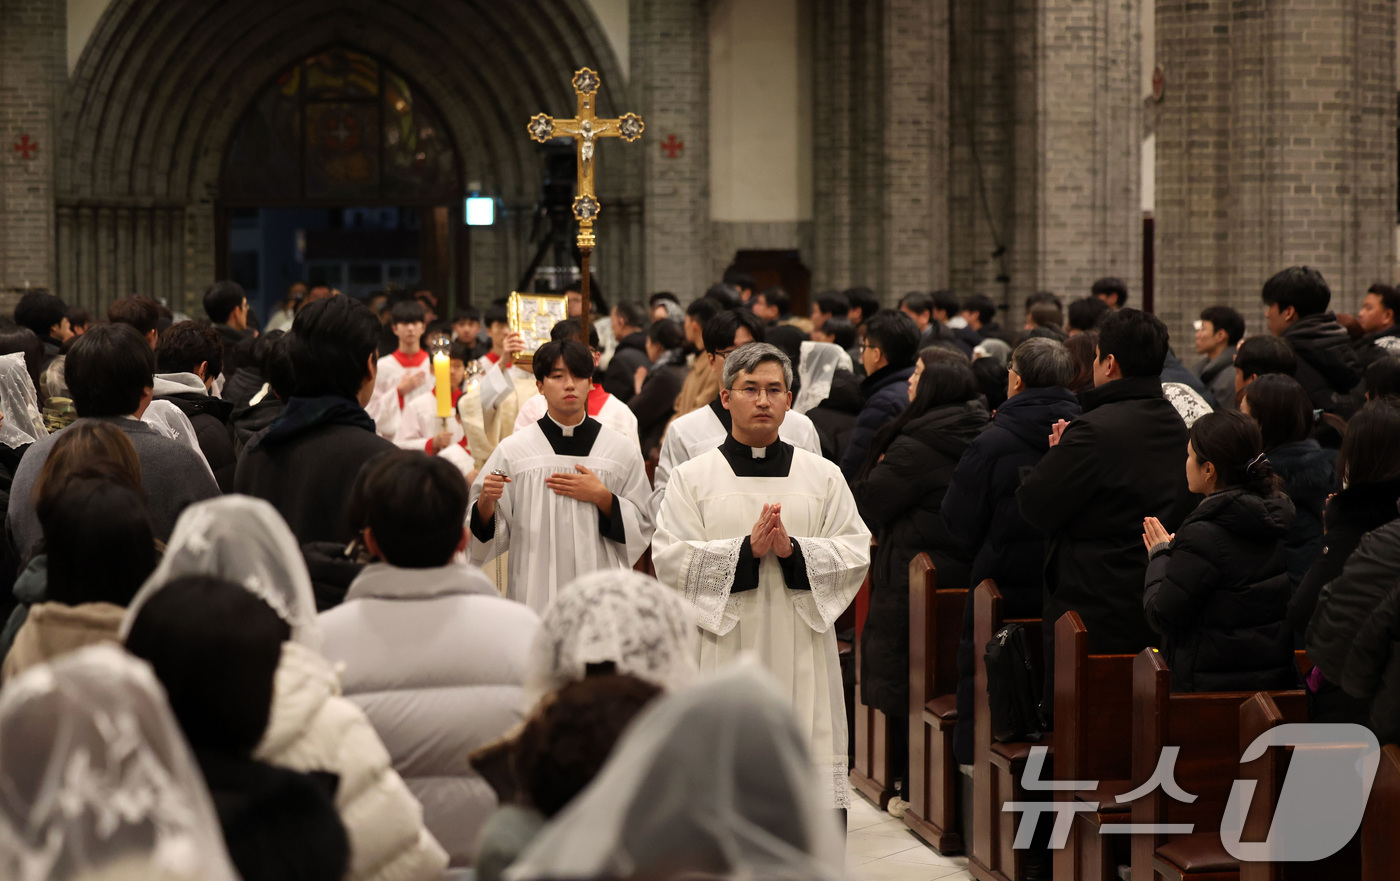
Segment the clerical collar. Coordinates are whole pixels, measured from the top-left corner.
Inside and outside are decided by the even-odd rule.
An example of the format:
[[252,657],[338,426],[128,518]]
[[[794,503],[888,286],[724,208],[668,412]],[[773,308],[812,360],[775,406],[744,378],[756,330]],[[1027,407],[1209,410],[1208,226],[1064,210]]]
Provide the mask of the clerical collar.
[[563,426],[546,413],[537,423],[556,455],[581,457],[589,455],[601,429],[601,424],[585,414],[583,419],[579,424],[572,426]]
[[725,439],[720,448],[736,477],[787,477],[790,473],[793,457],[794,446],[778,440],[767,447],[752,447],[737,441],[731,432]]
[[559,428],[564,437],[573,437],[576,429],[580,427],[587,418],[589,414],[585,412],[581,417],[579,422],[573,425],[566,425],[556,420],[546,411],[546,417]]

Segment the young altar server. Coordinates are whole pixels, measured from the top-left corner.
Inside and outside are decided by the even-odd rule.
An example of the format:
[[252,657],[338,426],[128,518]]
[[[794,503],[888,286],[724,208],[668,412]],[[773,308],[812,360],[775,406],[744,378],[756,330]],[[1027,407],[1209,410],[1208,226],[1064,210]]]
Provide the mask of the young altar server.
[[545,344],[535,353],[533,365],[538,387],[547,402],[547,413],[535,423],[499,442],[472,487],[470,559],[479,566],[508,550],[507,595],[542,613],[562,587],[578,576],[602,569],[629,570],[652,540],[653,524],[649,506],[649,487],[638,444],[603,426],[585,412],[594,361],[588,347],[573,338]]
[[696,609],[702,633],[699,661],[702,673],[711,673],[750,651],[777,677],[807,737],[830,806],[848,808],[846,718],[834,623],[855,596],[869,567],[871,538],[840,469],[826,459],[780,440],[780,430],[790,406],[792,370],[788,357],[773,345],[754,343],[740,347],[725,359],[719,400],[732,416],[732,429],[721,446],[680,465],[672,475],[658,517],[653,554],[658,580],[679,590]]
[[475,469],[467,440],[457,408],[462,396],[470,353],[464,343],[453,341],[449,351],[449,388],[452,413],[445,419],[438,417],[437,394],[417,396],[401,412],[400,428],[394,443],[401,448],[409,450],[420,450],[430,455],[442,456],[453,464],[470,480],[475,478]]
[[[674,419],[666,429],[654,475],[654,489],[651,503],[653,516],[659,511],[668,481],[678,465],[721,446],[732,425],[731,414],[717,397],[707,405]],[[721,375],[727,356],[739,347],[752,342],[764,342],[764,325],[750,310],[723,311],[708,321],[702,331],[705,351],[696,356],[709,359],[711,371],[717,376]],[[779,439],[797,448],[821,455],[820,439],[811,420],[803,414],[788,410],[779,427]]]
[[[601,383],[594,383],[587,396],[587,413],[605,426],[640,444],[637,418],[628,405],[605,391]],[[535,395],[522,403],[514,424],[514,430],[519,432],[545,415],[547,404],[543,396]],[[569,338],[578,339],[580,323],[578,319],[566,319],[557,323],[551,331],[551,342]],[[590,327],[590,343],[596,372],[602,353],[596,328]]]
[[416,300],[394,304],[391,314],[392,329],[398,340],[398,349],[378,360],[375,387],[366,411],[375,422],[377,434],[389,440],[396,440],[401,428],[403,410],[419,398],[433,396],[433,370],[430,357],[420,346],[425,327],[424,309]]

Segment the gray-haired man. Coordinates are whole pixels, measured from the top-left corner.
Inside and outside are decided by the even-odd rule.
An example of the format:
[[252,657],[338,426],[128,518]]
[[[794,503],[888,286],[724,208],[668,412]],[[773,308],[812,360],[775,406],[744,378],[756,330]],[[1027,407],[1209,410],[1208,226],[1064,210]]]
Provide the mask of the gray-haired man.
[[832,806],[843,809],[850,803],[846,780],[847,733],[836,640],[831,626],[854,597],[870,564],[870,535],[838,466],[779,439],[779,429],[791,403],[791,364],[783,351],[765,343],[751,343],[737,349],[725,359],[720,400],[732,417],[732,427],[721,446],[679,465],[662,502],[652,555],[659,579],[679,591],[697,609],[702,638],[699,660],[702,670],[713,671],[745,653],[755,653],[783,685],[822,774]]

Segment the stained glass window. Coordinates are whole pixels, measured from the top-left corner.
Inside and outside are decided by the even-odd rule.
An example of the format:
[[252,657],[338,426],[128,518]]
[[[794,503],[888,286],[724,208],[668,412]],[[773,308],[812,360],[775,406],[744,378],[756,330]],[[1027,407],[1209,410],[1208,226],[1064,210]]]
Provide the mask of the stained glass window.
[[230,142],[225,161],[221,198],[230,203],[287,204],[334,204],[379,202],[397,204],[452,203],[463,194],[456,153],[439,115],[418,89],[400,74],[370,56],[344,49],[334,49],[311,57],[280,76],[249,108]]

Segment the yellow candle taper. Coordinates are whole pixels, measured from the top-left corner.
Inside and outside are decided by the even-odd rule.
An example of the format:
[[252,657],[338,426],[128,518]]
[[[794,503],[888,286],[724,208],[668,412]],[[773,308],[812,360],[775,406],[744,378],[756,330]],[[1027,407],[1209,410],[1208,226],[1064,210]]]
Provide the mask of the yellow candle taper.
[[448,353],[440,352],[433,356],[433,363],[437,404],[437,417],[443,419],[448,418],[452,413],[452,399],[450,385],[450,359]]

